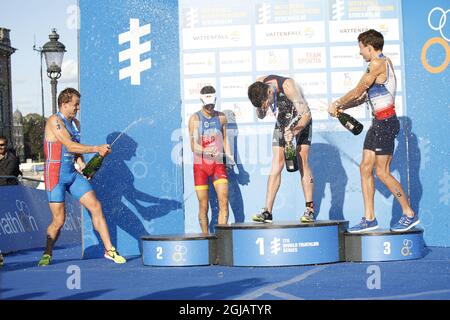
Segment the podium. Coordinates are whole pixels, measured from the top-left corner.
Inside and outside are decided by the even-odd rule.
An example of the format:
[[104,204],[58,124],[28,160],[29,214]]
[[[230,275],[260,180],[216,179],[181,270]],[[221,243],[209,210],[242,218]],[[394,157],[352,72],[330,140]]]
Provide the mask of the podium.
[[302,223],[295,221],[268,223],[235,223],[227,225],[215,225],[216,235],[192,234],[142,236],[142,260],[144,265],[151,266],[198,266],[216,264],[227,266],[287,266],[320,264],[340,262],[360,262],[391,261],[419,259],[425,255],[425,246],[423,238],[423,230],[415,228],[402,232],[393,232],[389,230],[376,230],[371,232],[357,233],[347,233],[348,221],[340,220],[321,220],[311,223]]
[[393,232],[389,230],[375,230],[371,232],[359,233],[345,233],[345,251],[346,261],[362,262],[369,261],[392,261],[418,259],[425,255],[425,247],[423,237],[423,229],[413,228],[403,232]]
[[254,223],[234,223],[230,225],[219,225],[215,226],[217,239],[217,261],[219,265],[232,266],[282,266],[318,264],[345,261],[344,238],[344,233],[348,225],[348,221],[337,221],[325,220],[312,223],[288,222],[277,222],[264,224]]
[[142,245],[142,261],[144,265],[151,266],[194,266],[209,265],[214,263],[216,258],[216,251],[215,244],[216,238],[214,235],[192,234],[181,234],[177,235],[149,235],[141,237]]

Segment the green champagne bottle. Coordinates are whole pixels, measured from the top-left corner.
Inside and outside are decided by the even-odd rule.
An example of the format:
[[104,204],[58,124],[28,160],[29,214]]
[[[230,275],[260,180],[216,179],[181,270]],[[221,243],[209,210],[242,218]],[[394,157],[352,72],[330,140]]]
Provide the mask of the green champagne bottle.
[[361,133],[363,129],[363,125],[357,120],[353,117],[346,113],[342,112],[340,112],[337,117],[341,124],[347,129],[355,135],[357,135]]
[[291,140],[290,142],[286,143],[285,150],[285,158],[286,170],[289,172],[294,172],[298,170],[298,165],[296,152],[296,148]]
[[86,165],[82,172],[83,172],[83,175],[88,178],[92,178],[95,174],[100,168],[102,164],[104,157],[97,153]]
[[[296,147],[292,141],[286,143],[285,150],[284,149],[285,154],[285,158],[286,170],[289,172],[296,172],[298,169],[298,164],[296,151]],[[297,116],[293,118],[290,122],[287,127],[291,130],[297,125],[301,118],[301,115],[297,115]]]

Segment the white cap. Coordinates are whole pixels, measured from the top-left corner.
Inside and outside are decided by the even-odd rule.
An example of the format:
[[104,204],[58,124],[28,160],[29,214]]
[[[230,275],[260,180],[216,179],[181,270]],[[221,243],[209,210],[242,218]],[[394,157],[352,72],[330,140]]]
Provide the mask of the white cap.
[[216,101],[216,94],[214,93],[209,93],[205,94],[201,94],[200,97],[201,102],[202,100],[203,105],[209,105],[211,104],[215,105]]

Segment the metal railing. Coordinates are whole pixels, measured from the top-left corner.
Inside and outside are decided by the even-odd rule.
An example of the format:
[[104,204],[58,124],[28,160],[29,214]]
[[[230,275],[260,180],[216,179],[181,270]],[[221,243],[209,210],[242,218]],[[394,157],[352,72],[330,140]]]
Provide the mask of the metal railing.
[[12,179],[18,182],[16,183],[18,184],[34,188],[38,188],[41,183],[45,183],[43,179],[39,179],[27,177],[19,176],[19,177],[7,175],[0,175],[0,179]]

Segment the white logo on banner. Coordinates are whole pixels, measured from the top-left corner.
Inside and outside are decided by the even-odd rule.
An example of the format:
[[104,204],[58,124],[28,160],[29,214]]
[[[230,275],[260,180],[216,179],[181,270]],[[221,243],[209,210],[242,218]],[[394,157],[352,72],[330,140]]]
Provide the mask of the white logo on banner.
[[271,5],[266,3],[263,3],[259,10],[259,23],[262,24],[268,24],[271,16]]
[[141,44],[140,41],[141,37],[150,34],[151,30],[150,24],[139,26],[139,19],[134,19],[130,18],[130,27],[129,31],[119,34],[119,44],[130,43],[129,49],[124,50],[119,52],[119,63],[130,59],[130,65],[119,70],[119,79],[121,80],[130,77],[131,79],[131,85],[140,85],[140,73],[151,68],[151,58],[141,61],[140,59],[140,55],[148,52],[151,50],[151,42],[148,41]]
[[195,26],[198,22],[198,9],[194,8],[190,8],[188,12],[187,10],[186,17],[186,27],[189,28],[194,28]]
[[332,20],[341,20],[344,16],[344,0],[337,0],[334,2],[336,3],[332,5]]
[[275,236],[271,242],[271,253],[275,255],[277,255],[281,250],[281,242],[279,238],[276,237]]

